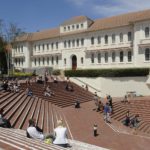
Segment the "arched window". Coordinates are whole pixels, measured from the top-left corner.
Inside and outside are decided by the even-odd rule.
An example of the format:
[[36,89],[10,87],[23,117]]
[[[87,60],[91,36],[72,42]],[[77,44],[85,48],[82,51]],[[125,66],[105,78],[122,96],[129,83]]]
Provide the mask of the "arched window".
[[123,62],[124,58],[124,54],[122,50],[120,53],[120,62]]
[[98,63],[101,63],[101,53],[98,53],[98,57],[97,60],[98,58]]
[[115,34],[112,34],[112,43],[115,43],[116,42],[116,38]]
[[94,45],[94,37],[91,37],[91,45]]
[[119,38],[120,36],[120,42],[123,42],[123,33],[120,33]]
[[145,60],[148,61],[150,60],[150,49],[148,48],[146,49],[145,50]]
[[131,62],[132,60],[132,52],[130,51],[128,51],[128,62]]
[[149,37],[149,27],[146,27],[145,30],[145,36],[146,38]]
[[105,35],[105,44],[108,44],[108,35]]
[[94,53],[92,53],[91,56],[91,63],[94,63]]
[[112,52],[112,62],[115,62],[116,57],[116,53],[114,52]]
[[105,56],[104,54],[105,58],[105,63],[108,63],[108,52],[105,52]]

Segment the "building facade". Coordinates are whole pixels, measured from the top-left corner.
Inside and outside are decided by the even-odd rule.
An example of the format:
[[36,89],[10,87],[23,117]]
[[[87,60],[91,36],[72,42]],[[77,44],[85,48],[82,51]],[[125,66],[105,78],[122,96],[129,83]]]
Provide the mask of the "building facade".
[[136,12],[101,19],[93,20],[85,16],[80,16],[74,17],[66,21],[56,28],[33,33],[28,33],[16,38],[16,43],[12,51],[13,63],[15,67],[19,69],[26,68],[33,68],[52,67],[55,69],[70,69],[109,68],[149,67],[150,65],[150,10],[146,10],[142,11]]

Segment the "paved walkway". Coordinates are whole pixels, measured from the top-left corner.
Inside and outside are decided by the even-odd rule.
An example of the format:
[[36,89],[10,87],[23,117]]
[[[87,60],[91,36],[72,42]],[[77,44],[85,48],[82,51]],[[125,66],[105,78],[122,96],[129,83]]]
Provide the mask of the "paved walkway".
[[[63,109],[65,115],[68,122],[68,124],[72,133],[74,139],[77,140],[96,145],[102,147],[110,149],[121,150],[149,150],[150,144],[150,139],[146,137],[141,136],[137,136],[132,134],[121,133],[114,130],[108,125],[103,121],[103,117],[100,113],[93,111],[94,106],[95,107],[93,102],[89,102],[82,104],[80,109],[76,109],[72,107],[68,107]],[[93,136],[93,125],[96,124],[98,125],[98,134],[100,134],[96,137]],[[112,124],[113,126],[113,121]]]

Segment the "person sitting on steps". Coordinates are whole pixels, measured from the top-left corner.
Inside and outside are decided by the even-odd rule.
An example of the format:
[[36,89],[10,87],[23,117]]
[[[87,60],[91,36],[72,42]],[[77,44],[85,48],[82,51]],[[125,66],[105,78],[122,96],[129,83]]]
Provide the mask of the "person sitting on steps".
[[5,111],[1,108],[0,109],[0,127],[7,128],[12,128],[11,124],[9,120],[3,117],[4,116],[3,112]]
[[57,127],[54,129],[55,139],[53,142],[53,144],[67,148],[65,147],[69,147],[68,143],[67,134],[67,128],[63,126],[63,124],[62,120],[58,120],[57,123]]
[[29,122],[29,126],[26,131],[26,134],[28,138],[30,138],[44,140],[49,138],[53,140],[52,141],[55,139],[53,135],[51,134],[44,134],[42,129],[39,128],[39,127],[35,125],[35,120],[34,119],[30,119]]

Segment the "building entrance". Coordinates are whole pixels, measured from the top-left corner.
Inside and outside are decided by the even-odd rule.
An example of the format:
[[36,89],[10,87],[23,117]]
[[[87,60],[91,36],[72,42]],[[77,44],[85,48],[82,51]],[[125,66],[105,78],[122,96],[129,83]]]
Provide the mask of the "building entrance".
[[77,68],[77,58],[74,54],[72,57],[72,70],[76,70]]

